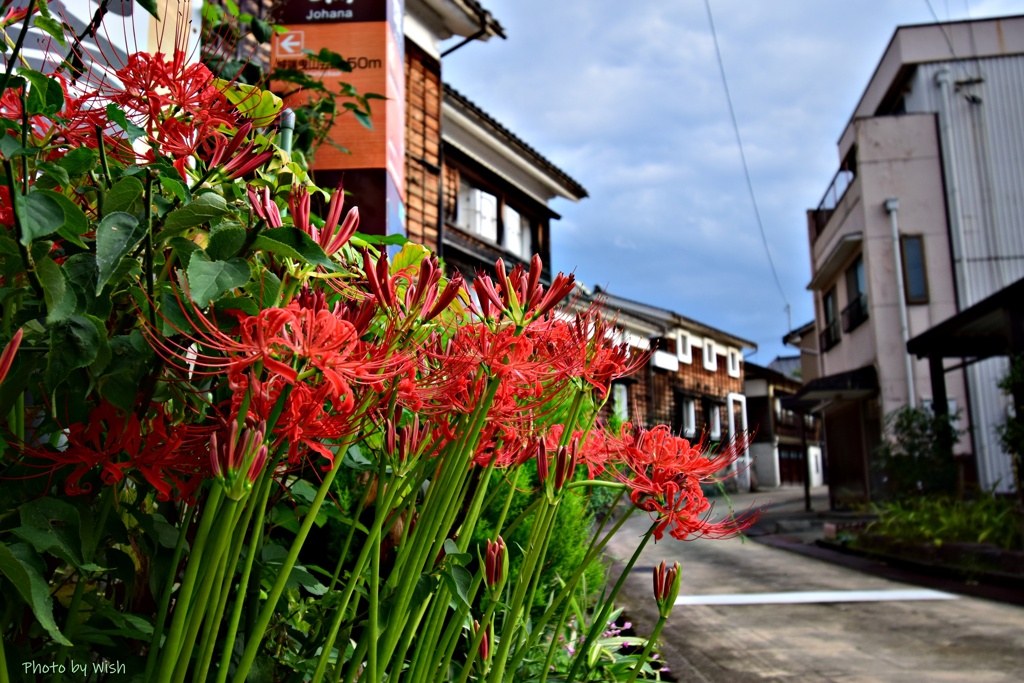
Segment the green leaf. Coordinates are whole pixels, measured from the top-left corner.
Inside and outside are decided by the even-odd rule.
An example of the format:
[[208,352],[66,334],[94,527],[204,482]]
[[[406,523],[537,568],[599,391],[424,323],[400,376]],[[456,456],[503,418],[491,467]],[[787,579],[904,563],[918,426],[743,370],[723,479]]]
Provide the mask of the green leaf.
[[137,178],[133,176],[125,176],[113,185],[105,194],[103,200],[103,213],[124,212],[134,215],[140,215],[144,209],[144,198],[145,189],[143,183]]
[[48,313],[45,321],[50,324],[63,321],[73,314],[77,305],[77,299],[72,289],[67,286],[61,267],[48,257],[36,263],[36,273],[44,293],[44,298]]
[[248,282],[250,273],[248,264],[244,259],[234,258],[227,261],[212,261],[205,252],[197,251],[191,257],[187,271],[191,299],[200,306],[207,306],[210,302],[219,298],[226,292],[232,289],[243,286]]
[[244,245],[246,237],[246,230],[240,224],[233,222],[224,222],[211,232],[206,251],[210,258],[216,260],[224,260],[236,256]]
[[86,173],[95,168],[98,161],[98,152],[94,149],[87,147],[78,147],[71,150],[60,159],[57,163],[65,169],[70,177],[74,177]]
[[192,203],[177,209],[168,214],[165,220],[164,228],[160,233],[160,239],[166,239],[184,230],[207,223],[214,219],[223,215],[228,212],[228,207],[223,197],[215,193],[207,193],[196,197]]
[[76,369],[88,366],[96,360],[100,349],[100,340],[97,328],[88,317],[76,315],[51,328],[50,343],[46,373],[44,378],[47,389],[51,391],[69,378],[70,373]]
[[28,114],[50,116],[60,111],[64,105],[64,93],[59,81],[34,70],[19,67],[18,73],[29,82],[30,86],[26,100]]
[[46,497],[27,502],[18,509],[22,526],[12,530],[15,535],[31,544],[38,552],[51,554],[84,571],[99,571],[103,568],[91,563],[85,563],[82,558],[82,541],[80,535],[81,522],[78,510],[70,504],[57,498]]
[[135,2],[150,14],[158,21],[160,20],[156,0],[135,0]]
[[61,193],[49,190],[37,190],[31,194],[41,194],[53,200],[59,206],[63,213],[63,221],[56,231],[62,238],[83,249],[87,248],[86,243],[79,237],[89,230],[89,221],[83,210],[73,201]]
[[13,203],[22,227],[21,243],[27,247],[33,240],[52,234],[64,223],[65,217],[62,207],[49,193],[39,192],[31,192],[27,195],[15,194]]
[[306,54],[327,65],[331,68],[344,72],[351,72],[353,69],[352,65],[341,55],[326,48],[322,48],[315,53],[311,50],[304,50]]
[[239,111],[245,117],[266,124],[274,120],[283,108],[284,104],[282,99],[273,93],[255,86],[213,78],[212,83]]
[[215,311],[220,312],[235,310],[240,311],[250,316],[255,316],[259,314],[259,308],[256,303],[252,299],[243,297],[222,297],[215,302]]
[[38,621],[54,640],[63,645],[71,646],[72,644],[60,631],[53,617],[52,602],[47,583],[37,570],[21,558],[16,556],[14,550],[15,546],[0,545],[0,571],[11,583],[25,602],[29,605]]
[[158,178],[162,188],[166,191],[171,193],[175,197],[183,203],[187,203],[189,199],[189,194],[187,186],[180,180],[161,174]]
[[470,607],[468,598],[469,592],[469,588],[472,582],[472,576],[469,571],[463,567],[456,564],[448,564],[441,573],[441,577],[444,581],[453,597],[457,597],[462,606],[468,609]]
[[[52,37],[62,46],[66,47],[66,41],[62,24],[50,16],[39,15],[34,18],[34,26],[45,32]],[[41,5],[46,6],[45,1]]]
[[124,212],[113,212],[105,215],[96,228],[96,253],[98,273],[97,277],[96,294],[100,294],[124,256],[142,240],[146,233],[146,227],[140,223],[136,217]]
[[369,235],[357,232],[351,238],[350,243],[357,248],[374,245],[400,246],[405,245],[409,240],[405,236],[397,234],[385,235]]
[[252,264],[252,278],[246,286],[246,291],[256,302],[260,308],[267,308],[276,306],[281,287],[281,281],[273,272],[259,268],[256,264]]
[[250,27],[253,35],[258,43],[263,44],[269,42],[273,34],[273,30],[271,24],[261,19],[255,17],[251,20]]
[[128,137],[129,141],[133,142],[137,139],[146,135],[145,130],[135,124],[128,119],[124,111],[114,103],[111,103],[106,106],[106,113],[109,120],[117,125],[125,132]]
[[262,231],[255,241],[255,247],[285,257],[301,261],[310,265],[321,266],[328,270],[334,271],[338,268],[327,256],[319,245],[306,234],[299,229],[292,227],[282,227]]
[[[54,186],[66,187],[71,184],[70,178],[65,168],[58,163],[46,161],[42,161],[37,164],[37,169],[44,177],[48,177],[53,183]],[[39,179],[34,186],[38,187]]]

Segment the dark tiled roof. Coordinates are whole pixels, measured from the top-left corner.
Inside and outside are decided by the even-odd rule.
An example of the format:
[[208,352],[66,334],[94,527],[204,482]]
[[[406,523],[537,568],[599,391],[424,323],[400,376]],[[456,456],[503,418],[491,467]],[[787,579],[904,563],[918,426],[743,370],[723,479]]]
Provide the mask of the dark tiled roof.
[[727,341],[740,347],[750,348],[756,350],[758,346],[753,342],[749,341],[682,315],[671,310],[625,298],[597,288],[589,299],[603,301],[606,308],[622,312],[661,327],[667,332],[669,328],[678,326],[685,328],[704,336],[716,337]]
[[506,128],[496,120],[463,95],[446,83],[444,87],[445,99],[469,112],[476,118],[484,122],[498,137],[502,138],[512,146],[516,148],[564,185],[566,189],[578,199],[589,197],[587,190],[576,181],[520,138]]
[[480,3],[475,0],[462,0],[462,2],[482,18],[482,23],[492,32],[502,38],[506,38],[504,29],[498,21],[494,19],[490,12],[483,7]]

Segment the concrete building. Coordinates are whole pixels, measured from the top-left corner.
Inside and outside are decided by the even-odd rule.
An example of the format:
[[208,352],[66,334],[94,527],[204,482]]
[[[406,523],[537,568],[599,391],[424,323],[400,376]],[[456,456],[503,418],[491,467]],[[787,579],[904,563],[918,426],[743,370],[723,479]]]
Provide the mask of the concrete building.
[[[885,415],[905,405],[930,406],[932,394],[928,363],[908,356],[905,342],[1024,276],[1024,93],[1024,17],[1005,18],[900,27],[896,31],[838,142],[840,167],[819,205],[808,213],[817,343],[817,378],[806,384],[800,398],[818,402],[823,412],[833,501],[869,500],[879,482],[871,465],[874,450],[881,440]],[[996,385],[1008,366],[1003,358],[966,365],[948,360],[945,375],[949,410],[960,415],[958,427],[966,431],[954,450],[963,457],[965,476],[976,474],[980,486],[1005,491],[1012,486],[1010,458],[1000,449],[995,429],[1005,419],[1008,402]]]

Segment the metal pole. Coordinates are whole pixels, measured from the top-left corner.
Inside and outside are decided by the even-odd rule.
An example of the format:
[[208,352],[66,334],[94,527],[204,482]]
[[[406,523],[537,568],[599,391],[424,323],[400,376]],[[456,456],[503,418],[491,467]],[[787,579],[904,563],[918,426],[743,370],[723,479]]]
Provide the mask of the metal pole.
[[908,396],[908,404],[910,408],[916,408],[916,394],[913,373],[913,362],[905,347],[909,339],[909,329],[903,275],[901,249],[897,216],[899,205],[898,199],[890,198],[885,201],[885,209],[889,216],[890,220],[892,235],[894,266],[896,281],[896,294],[900,316],[900,320],[903,346],[902,351],[904,358]]

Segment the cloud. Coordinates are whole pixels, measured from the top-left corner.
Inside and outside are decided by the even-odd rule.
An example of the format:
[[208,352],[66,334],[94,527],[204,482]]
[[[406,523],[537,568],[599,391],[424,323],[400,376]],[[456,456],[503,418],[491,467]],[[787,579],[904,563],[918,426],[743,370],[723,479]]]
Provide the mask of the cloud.
[[[762,3],[745,0],[711,0],[721,52],[765,233],[784,293],[777,288],[746,184],[703,3],[656,0],[485,0],[485,4],[507,29],[508,40],[468,45],[444,60],[443,77],[589,189],[591,197],[577,204],[557,199],[551,207],[564,216],[552,226],[554,268],[575,271],[583,283],[607,285],[618,294],[671,309],[761,345],[756,361],[767,365],[776,354],[794,352],[780,345],[790,320],[797,326],[813,318],[805,211],[818,203],[838,166],[837,141],[897,25],[933,21],[926,4],[892,0],[871,0],[859,3],[822,3],[814,0]],[[1019,12],[1019,2],[988,0],[971,4],[971,17]]]

